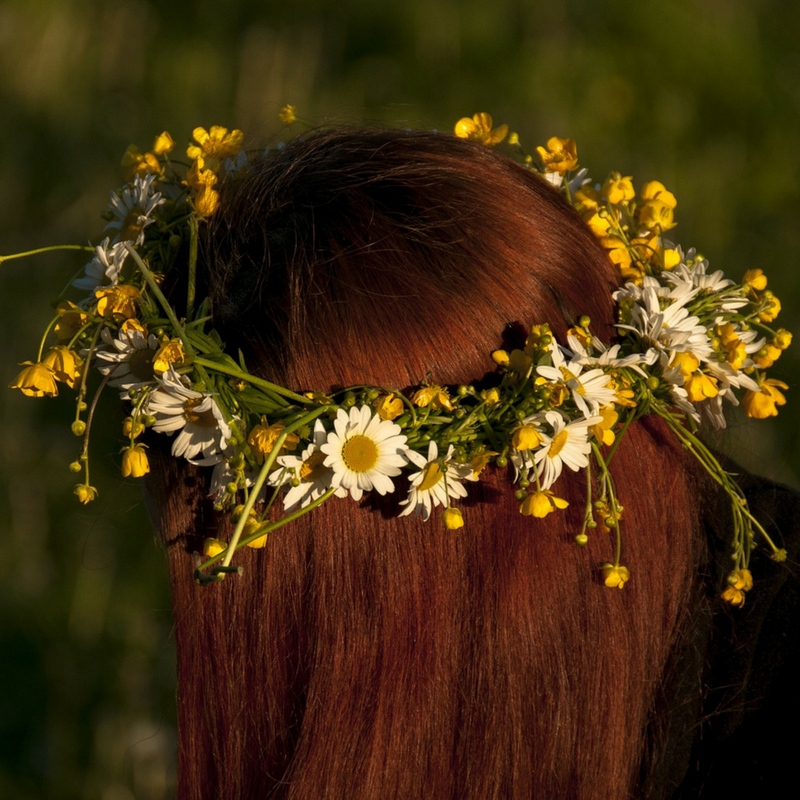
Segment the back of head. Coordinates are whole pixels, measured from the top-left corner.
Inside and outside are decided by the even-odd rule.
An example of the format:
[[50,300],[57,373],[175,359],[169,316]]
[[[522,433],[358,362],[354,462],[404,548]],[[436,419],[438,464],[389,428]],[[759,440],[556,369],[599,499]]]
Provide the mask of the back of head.
[[[541,797],[620,798],[634,791],[646,754],[649,717],[693,584],[698,526],[696,491],[682,452],[654,421],[634,423],[612,464],[628,533],[626,561],[636,574],[624,592],[608,589],[597,579],[597,566],[613,557],[612,535],[597,529],[583,549],[573,542],[585,514],[585,476],[566,473],[557,486],[570,508],[540,520],[520,515],[510,478],[500,469],[486,470],[464,500],[465,528],[448,532],[440,522],[396,517],[404,487],[384,498],[333,500],[272,535],[264,549],[242,553],[245,575],[198,591],[191,579],[191,553],[216,521],[203,478],[165,456],[151,485],[173,569],[180,703],[180,797],[520,798]],[[544,180],[480,144],[425,132],[333,130],[293,141],[225,189],[220,210],[202,234],[200,266],[217,328],[232,353],[241,348],[251,372],[297,390],[327,392],[357,383],[405,390],[427,378],[440,385],[498,381],[488,356],[494,348],[520,346],[532,324],[548,322],[559,340],[583,313],[603,342],[614,340],[613,267],[579,216]],[[665,497],[685,499],[664,514]]]

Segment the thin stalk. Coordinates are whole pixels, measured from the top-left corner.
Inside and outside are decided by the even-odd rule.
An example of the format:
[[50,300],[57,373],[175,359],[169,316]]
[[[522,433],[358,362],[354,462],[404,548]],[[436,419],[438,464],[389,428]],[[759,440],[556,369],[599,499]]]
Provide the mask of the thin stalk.
[[280,399],[285,398],[302,405],[312,405],[315,401],[272,383],[256,377],[237,368],[201,357],[195,355],[193,363],[223,374],[240,379],[263,390],[267,393],[277,395]]
[[195,299],[196,285],[196,274],[198,247],[198,229],[197,218],[194,214],[189,217],[190,240],[188,270],[187,300],[186,307],[186,317],[187,321],[191,320],[193,315]]
[[[164,311],[173,327],[182,341],[188,355],[195,357],[195,353],[182,326],[173,309],[161,290],[152,274],[132,245],[126,244],[127,248],[148,285]],[[201,365],[197,365],[198,375],[210,386],[209,377]]]
[[[336,406],[323,406],[305,415],[285,428],[277,439],[270,454],[266,459],[252,488],[250,495],[245,504],[224,557],[222,567],[228,567],[234,552],[237,548],[244,526],[255,503],[256,498],[260,492],[273,465],[288,435],[304,425],[308,424],[318,417],[325,413],[335,410]],[[308,506],[301,511],[306,512],[312,506]]]
[[0,256],[0,264],[6,261],[27,257],[43,253],[63,250],[67,250],[89,252],[94,252],[96,248],[91,246],[73,245],[58,245],[39,248],[32,250],[5,256]]

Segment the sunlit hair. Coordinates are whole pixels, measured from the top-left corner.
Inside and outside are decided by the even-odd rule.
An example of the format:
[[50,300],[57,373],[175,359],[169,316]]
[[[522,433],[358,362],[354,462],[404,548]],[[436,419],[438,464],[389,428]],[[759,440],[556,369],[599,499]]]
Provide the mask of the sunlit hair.
[[[615,798],[644,795],[660,764],[660,730],[669,723],[657,710],[658,691],[680,639],[701,555],[697,472],[658,420],[647,418],[633,424],[611,465],[625,512],[626,563],[636,571],[623,593],[601,585],[596,567],[613,558],[613,540],[598,528],[583,549],[573,542],[584,514],[585,476],[568,473],[558,485],[570,508],[541,520],[521,515],[506,472],[496,467],[468,490],[469,526],[454,532],[396,515],[397,499],[333,500],[271,536],[264,549],[240,551],[244,575],[200,590],[192,580],[192,555],[218,524],[200,470],[155,452],[148,489],[170,559],[174,596],[179,688],[179,798]],[[591,316],[593,331],[606,343],[614,340],[613,266],[579,216],[547,182],[479,143],[424,132],[335,131],[309,134],[255,165],[227,190],[201,241],[201,291],[211,298],[214,324],[233,354],[241,348],[251,372],[297,390],[328,390],[357,383],[409,388],[427,377],[444,386],[496,377],[486,372],[487,352],[520,345],[531,323],[546,320],[560,341],[581,313]]]

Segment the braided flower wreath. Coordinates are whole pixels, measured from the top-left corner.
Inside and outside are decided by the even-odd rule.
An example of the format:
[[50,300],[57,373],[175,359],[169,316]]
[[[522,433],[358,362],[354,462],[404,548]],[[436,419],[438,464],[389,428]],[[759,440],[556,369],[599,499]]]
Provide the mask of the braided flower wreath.
[[[722,598],[739,607],[753,583],[748,567],[756,533],[768,544],[776,561],[786,559],[751,513],[740,488],[695,434],[701,416],[724,428],[723,401],[738,405],[737,390],[748,417],[767,418],[785,403],[785,384],[765,374],[793,338],[788,331],[771,327],[781,307],[761,269],[750,269],[739,284],[710,269],[703,255],[669,242],[664,234],[674,227],[675,196],[656,180],[645,184],[637,195],[631,179],[613,171],[602,185],[592,183],[578,163],[574,140],[554,138],[538,149],[539,167],[505,125],[494,129],[488,113],[458,121],[454,134],[492,147],[504,141],[523,165],[559,189],[584,218],[618,269],[620,285],[616,292],[619,340],[611,346],[596,339],[585,315],[569,331],[566,343],[556,342],[546,322],[532,326],[524,349],[490,354],[503,377],[497,387],[481,391],[467,384],[451,390],[425,381],[409,396],[385,387],[356,386],[327,395],[314,391],[300,394],[249,374],[241,354],[232,358],[209,323],[209,300],[196,301],[195,284],[198,228],[219,209],[218,181],[248,168],[241,130],[195,128],[187,164],[170,158],[175,141],[164,131],[145,154],[131,145],[122,159],[128,183],[111,193],[105,237],[96,247],[48,247],[4,257],[3,261],[57,249],[86,249],[95,254],[71,286],[85,294],[77,303],[63,298],[45,331],[35,363],[28,361],[12,385],[31,397],[56,396],[59,382],[78,392],[73,433],[84,441],[71,470],[84,475],[74,492],[84,505],[98,496],[89,476],[88,443],[97,397],[106,386],[116,388],[131,410],[123,424],[122,475],[140,477],[149,471],[146,446],[137,440],[146,428],[173,436],[172,455],[212,469],[211,490],[217,510],[227,512],[236,526],[229,542],[208,538],[194,574],[200,585],[224,579],[239,546],[264,547],[269,533],[334,497],[360,500],[365,492],[392,493],[396,476],[407,470],[410,487],[399,514],[429,517],[436,507],[449,531],[466,524],[455,504],[488,465],[512,466],[521,514],[541,518],[568,505],[556,492],[562,469],[586,472],[586,503],[578,545],[588,542],[587,530],[598,528],[616,538],[616,560],[599,568],[605,586],[622,588],[630,575],[621,562],[621,508],[608,466],[630,423],[647,414],[657,414],[730,498],[733,514],[732,569]],[[186,269],[188,289],[185,317],[179,318],[159,287],[166,273]],[[294,107],[286,106],[279,117],[288,125],[295,121]],[[100,384],[88,405],[88,383],[97,372]],[[270,522],[272,505],[280,498],[285,514]],[[188,263],[178,256],[183,241],[189,241]]]

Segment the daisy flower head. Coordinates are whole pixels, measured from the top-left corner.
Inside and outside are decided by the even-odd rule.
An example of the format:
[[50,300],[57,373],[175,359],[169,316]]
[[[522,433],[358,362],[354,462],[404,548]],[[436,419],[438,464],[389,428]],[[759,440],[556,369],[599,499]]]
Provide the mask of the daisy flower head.
[[119,277],[129,252],[124,243],[120,242],[112,246],[107,236],[100,245],[96,247],[95,257],[85,266],[84,276],[75,280],[72,285],[76,288],[92,292],[96,289],[106,286],[115,286],[119,281]]
[[108,349],[98,349],[95,354],[99,371],[105,375],[111,375],[109,385],[117,387],[126,393],[130,389],[137,389],[155,383],[157,379],[154,370],[154,360],[159,347],[158,341],[154,335],[150,334],[141,326],[121,326],[116,339],[106,327],[101,331],[101,338]]
[[619,324],[618,328],[631,331],[648,345],[667,351],[690,352],[702,361],[708,359],[712,353],[707,328],[701,324],[698,317],[690,314],[686,306],[700,291],[684,283],[665,293],[648,284],[642,288],[640,300],[635,302],[631,314],[630,324]]
[[587,455],[592,451],[589,436],[590,428],[604,421],[600,415],[568,423],[560,413],[553,411],[545,412],[545,417],[552,429],[552,435],[542,434],[543,444],[534,454],[534,460],[543,490],[548,490],[559,477],[564,465],[574,471],[584,468],[588,465]]
[[406,456],[419,470],[410,476],[410,485],[408,497],[399,504],[405,506],[398,516],[406,516],[413,513],[415,517],[421,514],[423,521],[427,521],[433,508],[440,505],[446,507],[453,498],[464,498],[468,493],[460,481],[472,478],[473,471],[470,465],[460,465],[451,460],[455,448],[451,445],[443,458],[439,458],[438,447],[435,441],[430,441],[427,458],[421,454],[409,449]]
[[562,363],[556,366],[541,366],[537,368],[538,374],[551,381],[563,383],[569,390],[576,405],[586,418],[596,414],[601,405],[608,405],[614,402],[616,394],[613,388],[609,386],[610,376],[599,368],[591,369],[584,373],[583,366],[579,360],[573,360],[568,363]]
[[[316,419],[311,443],[299,456],[291,455],[281,456],[276,460],[280,466],[269,475],[267,482],[269,486],[278,486],[290,483],[291,487],[283,497],[284,511],[290,512],[307,506],[325,493],[332,486],[333,470],[323,464],[327,456],[320,449],[329,437],[321,421]],[[346,496],[348,491],[341,486],[335,493],[338,497]]]
[[326,457],[323,463],[333,471],[331,485],[348,491],[354,500],[360,500],[364,492],[374,489],[381,495],[395,491],[391,477],[399,475],[407,460],[406,436],[402,434],[400,426],[388,420],[384,420],[368,405],[358,408],[352,407],[349,413],[340,408],[334,423],[334,430],[328,434],[326,441],[320,448]]
[[231,436],[231,430],[213,396],[195,391],[188,387],[187,382],[170,366],[161,379],[159,387],[149,395],[146,412],[155,416],[154,431],[171,434],[178,432],[171,451],[174,456],[183,456],[192,463],[203,466],[217,464],[221,459],[221,452],[227,448],[227,441]]
[[144,178],[138,175],[135,178],[133,184],[126,185],[119,194],[112,192],[110,210],[113,217],[105,229],[114,232],[113,243],[130,242],[139,247],[145,240],[145,228],[154,223],[153,212],[165,201],[160,192],[155,192],[153,186],[156,176],[148,173]]
[[650,348],[644,353],[634,353],[621,357],[617,357],[622,345],[616,344],[608,348],[596,337],[592,335],[590,345],[586,346],[573,335],[568,335],[568,343],[574,354],[573,363],[586,367],[615,368],[624,368],[631,367],[641,374],[645,374],[637,365],[642,364],[652,365],[658,358],[657,350]]
[[[736,290],[734,281],[726,278],[720,269],[708,274],[708,261],[696,255],[694,248],[690,249],[684,257],[680,246],[675,246],[681,257],[680,263],[671,271],[663,274],[664,279],[675,287],[685,285],[705,293],[718,295],[719,311],[734,311],[746,305],[748,301]],[[734,291],[724,291],[733,287]]]

